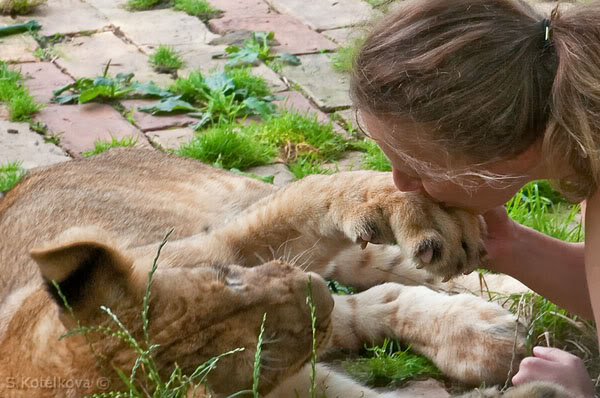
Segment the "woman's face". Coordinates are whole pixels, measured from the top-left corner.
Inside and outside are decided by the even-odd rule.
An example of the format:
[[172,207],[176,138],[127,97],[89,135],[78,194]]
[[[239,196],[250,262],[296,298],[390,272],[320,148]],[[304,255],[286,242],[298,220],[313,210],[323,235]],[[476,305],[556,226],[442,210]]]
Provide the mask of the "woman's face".
[[[471,170],[475,168],[464,160],[449,158],[448,154],[435,144],[427,144],[421,140],[402,140],[403,133],[412,137],[427,137],[426,133],[419,131],[419,126],[408,122],[406,126],[395,124],[393,129],[394,137],[389,136],[392,128],[368,113],[362,113],[362,120],[369,135],[377,142],[392,164],[394,183],[402,191],[419,191],[448,206],[463,208],[479,214],[483,213],[508,201],[526,182],[545,177],[542,172],[539,147],[535,145],[522,154],[513,159],[486,164],[484,171],[501,176],[511,176],[498,181],[486,182],[482,177],[474,176],[451,178],[439,178],[439,172],[444,171],[450,175],[457,171]],[[410,165],[401,154],[406,154],[424,164],[432,166],[436,171],[435,176],[425,170]]]

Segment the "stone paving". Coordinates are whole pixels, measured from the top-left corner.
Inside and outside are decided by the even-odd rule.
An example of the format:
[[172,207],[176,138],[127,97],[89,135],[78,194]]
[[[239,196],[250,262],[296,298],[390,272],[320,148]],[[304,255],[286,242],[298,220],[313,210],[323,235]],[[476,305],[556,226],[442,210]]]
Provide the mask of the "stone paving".
[[[214,59],[213,55],[224,52],[229,35],[236,32],[271,31],[275,33],[274,51],[297,54],[303,63],[299,66],[285,66],[277,73],[262,63],[253,68],[253,72],[265,78],[274,93],[283,98],[276,104],[316,115],[320,121],[329,122],[333,111],[340,111],[341,117],[351,119],[347,77],[332,70],[329,58],[348,35],[352,26],[369,17],[372,11],[371,6],[363,0],[308,2],[301,0],[210,0],[213,6],[223,11],[220,17],[204,23],[197,18],[171,9],[130,12],[123,7],[125,0],[55,0],[37,9],[32,15],[15,17],[0,17],[0,26],[36,19],[42,26],[38,36],[47,39],[59,38],[50,51],[50,62],[41,62],[33,53],[41,45],[29,34],[9,36],[0,40],[0,60],[7,62],[24,75],[31,95],[45,107],[34,116],[34,121],[46,126],[48,137],[58,137],[57,144],[49,143],[28,154],[22,153],[24,164],[28,167],[49,163],[44,158],[45,152],[51,160],[56,152],[76,158],[92,148],[95,141],[128,136],[137,136],[139,145],[173,149],[193,136],[193,131],[186,127],[196,119],[185,116],[156,117],[137,111],[145,100],[125,100],[120,103],[125,111],[121,113],[109,105],[96,104],[63,106],[50,103],[52,91],[82,77],[100,76],[110,60],[110,74],[134,72],[136,81],[152,81],[164,88],[174,81],[173,75],[156,73],[148,63],[148,56],[161,44],[169,45],[180,53],[186,64],[178,73],[181,77],[194,70],[207,71],[223,67],[225,59]],[[14,158],[15,148],[30,140],[24,133],[8,134],[5,128],[0,128],[0,164]],[[0,120],[8,120],[7,111],[0,105]],[[285,169],[278,165],[272,168],[274,174],[281,175]],[[347,132],[335,122],[333,127],[342,134]],[[133,124],[121,114],[130,114]],[[279,181],[291,181],[290,175]]]
[[[109,60],[111,74],[134,72],[136,81],[153,81],[164,88],[173,82],[173,75],[156,73],[148,64],[148,57],[160,44],[167,44],[179,51],[186,63],[178,76],[186,76],[192,70],[206,71],[223,67],[225,61],[212,56],[225,50],[228,35],[241,31],[273,31],[277,43],[273,51],[297,54],[302,62],[300,66],[284,66],[278,73],[263,64],[253,68],[253,72],[264,77],[273,91],[283,98],[276,104],[316,115],[322,122],[329,122],[334,112],[343,120],[353,122],[347,76],[334,71],[330,62],[331,53],[350,38],[353,26],[369,18],[374,11],[365,0],[208,0],[213,6],[223,11],[222,15],[205,23],[187,14],[169,9],[162,9],[132,13],[123,8],[124,0],[50,0],[47,5],[40,7],[31,15],[13,18],[0,16],[0,26],[36,19],[42,26],[38,37],[49,39],[59,39],[52,49],[50,62],[41,62],[33,53],[40,46],[31,35],[16,35],[0,39],[0,60],[7,62],[27,78],[26,84],[32,96],[45,107],[34,116],[34,122],[47,127],[46,137],[34,132],[27,123],[10,123],[6,109],[0,102],[0,165],[13,161],[22,161],[25,169],[81,157],[82,152],[91,150],[95,141],[132,136],[137,138],[138,145],[157,149],[174,149],[194,136],[195,132],[187,126],[197,120],[184,115],[157,117],[137,111],[145,100],[125,100],[120,103],[125,112],[121,112],[107,104],[65,105],[51,104],[52,91],[82,77],[100,76]],[[251,169],[255,174],[275,176],[275,185],[285,185],[294,179],[285,165],[277,164]],[[442,397],[449,396],[438,382],[430,382],[410,384],[415,396]],[[325,165],[333,170],[356,169],[360,167],[360,154],[350,153],[336,164]],[[342,126],[333,123],[339,133],[346,133]],[[123,114],[132,116],[130,121]]]

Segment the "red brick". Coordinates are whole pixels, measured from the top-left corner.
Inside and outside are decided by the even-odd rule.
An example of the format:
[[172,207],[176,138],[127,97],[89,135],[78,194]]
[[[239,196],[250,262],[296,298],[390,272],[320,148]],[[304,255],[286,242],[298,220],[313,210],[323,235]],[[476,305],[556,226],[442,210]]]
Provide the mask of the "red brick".
[[235,31],[244,30],[256,32],[274,32],[275,39],[280,44],[272,48],[277,52],[297,54],[305,54],[318,52],[322,50],[334,50],[337,48],[336,44],[322,35],[312,30],[297,19],[290,16],[284,15],[274,14],[270,15],[246,17],[241,16],[227,17],[211,20],[209,25],[214,32],[219,34],[223,34]]
[[142,133],[135,127],[126,121],[118,112],[108,105],[91,103],[82,105],[50,105],[41,110],[34,119],[45,123],[51,132],[59,136],[61,146],[72,154],[76,155],[93,149],[96,140],[110,141],[112,137],[119,139],[132,136],[137,137],[139,146],[149,146],[148,142]]
[[28,63],[15,65],[14,68],[21,71],[22,74],[26,79],[25,83],[31,94],[39,103],[49,103],[53,95],[52,91],[74,82],[69,76],[61,72],[54,64],[47,62],[38,62],[36,63]]

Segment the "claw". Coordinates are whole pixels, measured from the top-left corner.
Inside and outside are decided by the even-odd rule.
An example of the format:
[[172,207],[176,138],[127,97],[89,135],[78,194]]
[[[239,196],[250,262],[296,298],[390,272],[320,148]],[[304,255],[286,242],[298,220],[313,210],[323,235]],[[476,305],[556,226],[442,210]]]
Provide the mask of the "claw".
[[442,280],[442,283],[448,282],[451,278],[452,276],[450,275],[445,276]]
[[360,244],[361,250],[365,250],[368,244],[368,241],[361,239],[360,240]]
[[425,267],[425,264],[418,264],[416,267],[416,269],[421,269]]

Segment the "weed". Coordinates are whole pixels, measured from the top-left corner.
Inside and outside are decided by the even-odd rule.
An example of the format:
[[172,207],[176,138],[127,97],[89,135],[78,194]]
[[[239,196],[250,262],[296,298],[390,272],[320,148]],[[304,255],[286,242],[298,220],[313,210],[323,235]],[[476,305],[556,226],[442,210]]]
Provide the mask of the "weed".
[[244,127],[260,140],[270,143],[279,149],[281,160],[286,162],[295,160],[304,156],[311,156],[315,161],[324,162],[337,160],[350,146],[350,142],[333,130],[332,123],[324,124],[318,121],[316,116],[303,115],[291,110],[283,109],[278,114],[271,117],[262,124],[254,123]]
[[374,141],[369,139],[365,139],[353,144],[365,152],[361,165],[363,169],[381,171],[391,171],[392,169],[391,164],[383,152],[378,145]]
[[[576,218],[579,212],[579,206],[566,206],[556,198],[552,199],[539,193],[541,189],[547,190],[547,182],[541,182],[535,181],[528,184],[519,191],[506,205],[509,216],[519,223],[532,228],[547,235],[566,241],[573,242],[578,242],[583,241],[584,233],[582,226],[580,222],[576,222]],[[558,200],[560,202],[555,204],[554,200]],[[552,194],[552,191],[546,194]]]
[[160,45],[152,55],[150,56],[149,61],[155,70],[162,73],[171,73],[182,67],[184,64],[184,62],[179,55],[173,48],[164,45]]
[[[189,396],[188,391],[197,385],[205,383],[207,375],[216,367],[218,361],[225,356],[231,355],[244,350],[242,347],[219,355],[198,366],[192,374],[188,376],[183,374],[180,368],[176,365],[167,382],[162,379],[153,357],[153,352],[158,346],[152,345],[148,334],[150,301],[151,287],[154,274],[156,270],[161,251],[173,230],[171,229],[160,244],[148,275],[141,314],[144,337],[144,342],[137,341],[126,327],[110,309],[104,306],[100,307],[115,324],[117,328],[91,326],[93,327],[82,326],[75,318],[73,311],[55,280],[52,282],[65,306],[73,318],[77,321],[78,327],[67,332],[61,339],[76,335],[82,335],[87,337],[88,334],[97,332],[121,340],[134,350],[138,356],[130,376],[126,376],[121,369],[114,368],[129,391],[125,392],[112,392],[91,395],[92,398],[119,397],[138,398],[150,396],[145,389],[140,394],[136,385],[151,385],[152,396],[159,397],[183,398]],[[140,380],[140,373],[145,373],[145,380]]]
[[311,384],[309,392],[310,398],[316,398],[316,342],[316,307],[313,300],[312,280],[312,276],[309,275],[308,279],[307,292],[307,304],[309,307],[311,318],[312,343],[311,360],[311,371],[310,380]]
[[174,9],[183,11],[190,15],[198,17],[202,21],[206,22],[210,19],[219,17],[223,12],[213,7],[205,0],[175,0],[173,7]]
[[241,175],[245,177],[251,178],[270,184],[274,184],[274,180],[275,176],[271,175],[265,176],[260,176],[256,174],[247,172],[240,171],[239,169],[233,168],[228,171]]
[[153,82],[145,83],[133,82],[134,73],[125,74],[119,73],[114,78],[108,75],[108,70],[110,66],[110,61],[106,66],[103,75],[95,78],[81,78],[76,81],[56,90],[53,91],[54,96],[52,101],[62,105],[74,103],[82,104],[92,101],[113,101],[117,99],[145,97],[159,98],[172,97],[171,93],[156,86]]
[[128,0],[125,6],[127,10],[132,11],[138,11],[151,9],[155,7],[160,4],[162,0]]
[[14,187],[23,177],[25,175],[25,171],[22,167],[20,162],[10,162],[0,166],[0,193],[8,191]]
[[29,94],[27,89],[23,85],[22,78],[19,72],[15,71],[9,69],[6,63],[0,61],[0,101],[4,102],[8,105],[9,113],[9,117],[11,121],[23,121],[29,119],[33,113],[37,112],[41,107]]
[[401,350],[399,345],[392,341],[386,339],[382,345],[367,348],[367,357],[356,360],[343,361],[342,365],[347,372],[353,377],[364,383],[375,386],[397,384],[401,384],[413,379],[435,377],[441,377],[442,373],[427,359],[419,355],[414,353],[408,348]]
[[296,160],[289,164],[289,170],[294,176],[297,180],[301,179],[309,175],[318,174],[331,174],[334,172],[329,169],[323,168],[321,163],[314,156],[310,156],[302,155],[304,156],[299,156]]
[[121,139],[117,139],[111,136],[111,141],[105,141],[99,140],[95,141],[94,146],[94,150],[85,152],[81,153],[84,157],[88,157],[102,153],[111,148],[120,147],[131,147],[137,145],[137,137],[129,136],[131,137],[125,137]]
[[255,65],[261,61],[268,63],[275,61],[296,65],[300,64],[300,59],[291,54],[282,53],[278,54],[272,54],[270,44],[274,39],[274,32],[253,32],[250,38],[245,40],[242,47],[233,45],[226,48],[226,54],[223,54],[230,60],[226,63],[228,67],[235,67],[251,65]]
[[16,15],[26,15],[32,13],[35,8],[47,2],[47,0],[0,0],[0,14],[9,15],[13,16]]
[[367,37],[361,36],[354,39],[347,45],[338,48],[335,54],[332,55],[330,59],[331,64],[334,70],[345,73],[350,73],[353,68],[354,60],[358,54],[360,48]]
[[260,115],[263,119],[270,116],[275,110],[275,106],[271,102],[276,98],[269,95],[268,87],[265,81],[260,77],[252,75],[247,69],[237,71],[217,72],[205,77],[200,71],[193,72],[186,78],[180,78],[170,87],[171,97],[165,97],[161,102],[138,109],[154,114],[167,113],[178,111],[189,112],[190,116],[197,117],[201,120],[191,127],[198,129],[211,124],[230,123],[239,118],[249,115]]
[[198,159],[204,162],[218,166],[227,169],[233,168],[243,170],[253,166],[268,164],[273,160],[276,152],[273,147],[258,141],[248,134],[238,129],[235,125],[229,124],[222,124],[214,127],[210,128],[199,134],[191,141],[183,145],[176,151],[179,155]]
[[255,354],[255,359],[253,369],[253,383],[252,390],[254,398],[259,398],[258,388],[259,384],[260,374],[260,368],[263,338],[265,328],[264,328],[266,320],[267,313],[264,313],[262,321],[258,338],[257,346]]

